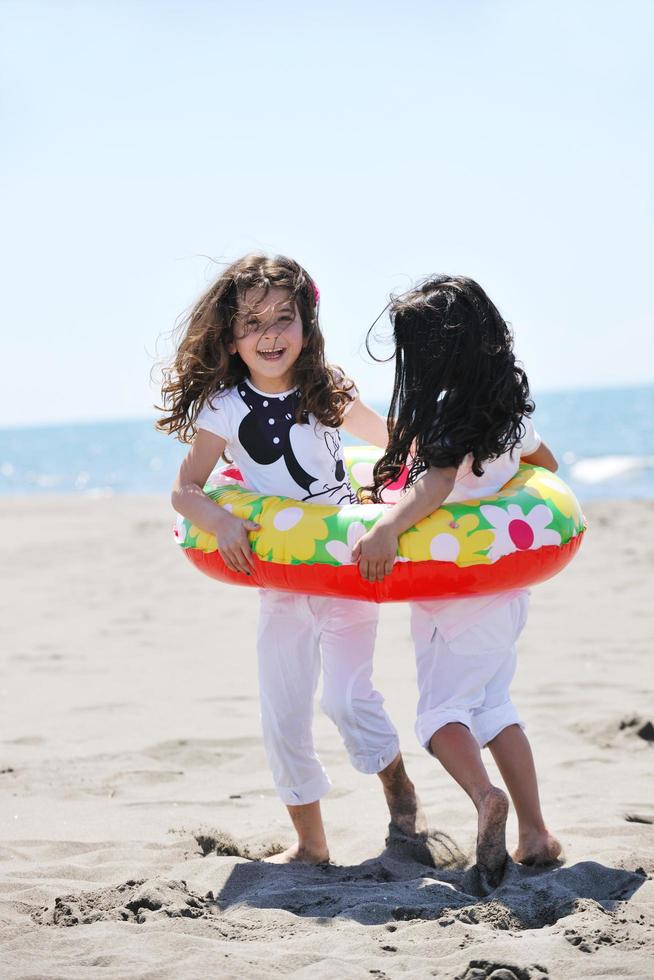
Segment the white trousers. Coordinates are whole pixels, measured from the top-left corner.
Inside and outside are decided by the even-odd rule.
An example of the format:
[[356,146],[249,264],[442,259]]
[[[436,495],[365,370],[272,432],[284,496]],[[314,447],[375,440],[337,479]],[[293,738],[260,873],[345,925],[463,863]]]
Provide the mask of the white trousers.
[[415,731],[420,744],[428,750],[431,736],[448,723],[458,722],[469,728],[480,746],[484,746],[509,725],[517,724],[524,728],[510,697],[509,688],[516,669],[516,641],[526,622],[529,595],[522,593],[503,604],[493,606],[488,613],[448,642],[444,640],[429,613],[429,603],[411,604],[411,627],[416,656],[419,698]]
[[313,703],[322,664],[323,680],[321,707],[339,729],[353,766],[363,773],[377,773],[386,767],[399,753],[398,735],[383,707],[383,698],[371,683],[374,647],[378,618],[378,606],[363,601],[262,590],[258,640],[258,653],[261,714],[264,742],[277,792],[286,805],[313,803],[326,794],[332,784],[315,751],[312,734]]

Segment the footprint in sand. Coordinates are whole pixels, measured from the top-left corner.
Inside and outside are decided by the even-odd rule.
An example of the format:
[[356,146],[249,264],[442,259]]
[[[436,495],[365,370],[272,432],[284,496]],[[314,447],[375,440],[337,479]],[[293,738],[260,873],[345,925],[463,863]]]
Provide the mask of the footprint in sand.
[[484,925],[494,930],[519,931],[524,929],[524,925],[518,916],[513,914],[502,902],[489,901],[483,904],[461,908],[450,913],[452,919],[470,925]]
[[654,723],[649,719],[637,714],[630,714],[608,723],[604,722],[595,725],[575,724],[571,726],[572,730],[576,731],[588,738],[598,746],[604,749],[618,747],[644,748],[645,746],[654,744]]
[[112,788],[116,789],[145,786],[157,785],[174,781],[184,774],[183,770],[123,770],[114,774],[108,781],[107,785]]
[[621,721],[619,726],[621,731],[630,731],[645,741],[652,743],[654,742],[654,726],[650,720],[643,720],[640,716],[635,716]]
[[[260,744],[260,739],[230,740],[206,739],[177,739],[158,743],[144,750],[143,754],[149,757],[180,768],[187,768],[195,766],[210,766],[214,769],[217,764],[233,761],[243,757],[244,750]],[[242,745],[238,743],[243,741],[249,744]]]
[[592,937],[585,937],[572,927],[564,931],[564,936],[565,940],[580,951],[587,953],[594,953],[603,945],[614,945],[619,940],[605,932],[597,931]]
[[19,746],[38,746],[43,745],[47,742],[43,736],[25,736],[10,740],[4,740],[4,744]]
[[87,713],[96,714],[102,711],[112,711],[124,709],[130,709],[135,706],[136,702],[105,702],[103,703],[96,703],[74,707],[70,710],[75,713]]
[[229,707],[241,703],[245,704],[252,703],[256,703],[257,699],[256,695],[231,695],[227,696],[209,696],[194,699],[199,703],[221,703]]
[[528,967],[520,967],[515,965],[483,960],[472,960],[463,974],[458,975],[454,980],[546,980],[550,977],[547,968],[534,964]]
[[[187,838],[189,836],[193,837],[197,843],[203,857],[214,855],[222,857],[229,856],[246,858],[255,862],[285,850],[285,845],[278,841],[265,840],[250,844],[238,842],[231,834],[212,827],[200,827],[190,831],[186,828],[176,828],[169,830],[170,834]],[[198,855],[188,855],[194,857]]]

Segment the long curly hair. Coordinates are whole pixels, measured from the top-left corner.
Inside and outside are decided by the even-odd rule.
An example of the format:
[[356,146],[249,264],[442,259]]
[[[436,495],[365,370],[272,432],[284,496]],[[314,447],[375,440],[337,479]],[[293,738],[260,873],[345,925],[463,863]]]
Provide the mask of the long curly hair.
[[342,423],[345,407],[355,396],[355,386],[338,367],[326,363],[323,336],[319,323],[319,294],[313,279],[296,261],[284,256],[269,257],[259,253],[246,255],[228,266],[181,320],[177,330],[176,351],[172,362],[163,368],[162,405],[154,407],[165,414],[156,422],[157,429],[176,435],[181,442],[191,442],[196,431],[196,419],[203,406],[214,395],[243,381],[247,376],[247,368],[238,353],[231,354],[228,348],[234,337],[233,331],[239,301],[248,289],[261,288],[266,292],[275,287],[287,289],[300,315],[305,345],[293,367],[294,381],[300,392],[296,421],[305,423],[310,412],[325,426],[337,427]]
[[[389,444],[374,469],[374,484],[368,489],[373,500],[378,501],[383,487],[399,477],[411,451],[415,457],[407,479],[410,486],[427,468],[459,466],[468,453],[473,455],[472,472],[477,476],[483,475],[483,463],[513,448],[525,433],[520,419],[533,413],[535,406],[530,396],[527,375],[514,358],[512,331],[481,287],[474,280],[461,276],[436,275],[404,294],[391,297],[389,308],[395,347],[395,380],[389,414]],[[370,345],[374,323],[368,332],[367,347],[374,358]]]

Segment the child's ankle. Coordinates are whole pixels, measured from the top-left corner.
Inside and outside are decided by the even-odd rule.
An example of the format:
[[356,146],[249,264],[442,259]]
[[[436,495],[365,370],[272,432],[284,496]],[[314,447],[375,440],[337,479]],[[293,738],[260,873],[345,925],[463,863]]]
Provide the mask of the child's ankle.
[[523,823],[518,825],[518,835],[520,841],[528,841],[549,836],[549,832],[543,820],[527,824]]
[[329,851],[326,838],[323,834],[318,836],[303,836],[302,838],[298,837],[297,842],[298,849],[310,853],[320,853]]
[[329,860],[329,850],[326,840],[319,842],[314,840],[308,841],[300,841],[298,838],[297,849],[298,856],[310,860],[314,860],[322,862]]
[[512,856],[515,862],[531,865],[547,865],[562,859],[562,848],[560,843],[544,826],[537,830],[532,827],[528,832],[523,828],[519,834],[518,846]]

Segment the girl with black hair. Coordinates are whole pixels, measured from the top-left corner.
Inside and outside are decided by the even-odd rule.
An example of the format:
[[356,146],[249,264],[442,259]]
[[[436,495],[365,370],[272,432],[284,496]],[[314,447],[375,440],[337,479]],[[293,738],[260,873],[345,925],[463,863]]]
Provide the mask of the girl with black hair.
[[[468,277],[434,276],[413,290],[392,299],[389,307],[395,346],[395,382],[389,414],[389,443],[375,470],[371,498],[378,501],[385,485],[398,479],[408,459],[412,457],[405,495],[358,543],[353,555],[365,580],[380,581],[392,571],[399,535],[448,502],[483,498],[495,493],[516,474],[521,460],[556,471],[557,461],[535,430],[530,418],[534,409],[525,372],[515,361],[511,330],[479,285]],[[562,847],[549,833],[542,817],[533,755],[508,691],[516,666],[515,643],[527,619],[528,591],[523,589],[486,596],[412,603],[412,633],[416,654],[419,697],[416,731],[419,739],[470,796],[478,812],[477,864],[482,890],[488,892],[500,883],[506,864],[505,827],[509,803],[504,792],[491,784],[479,748],[489,746],[517,811],[520,838],[513,859],[524,864],[541,865],[556,862]]]

